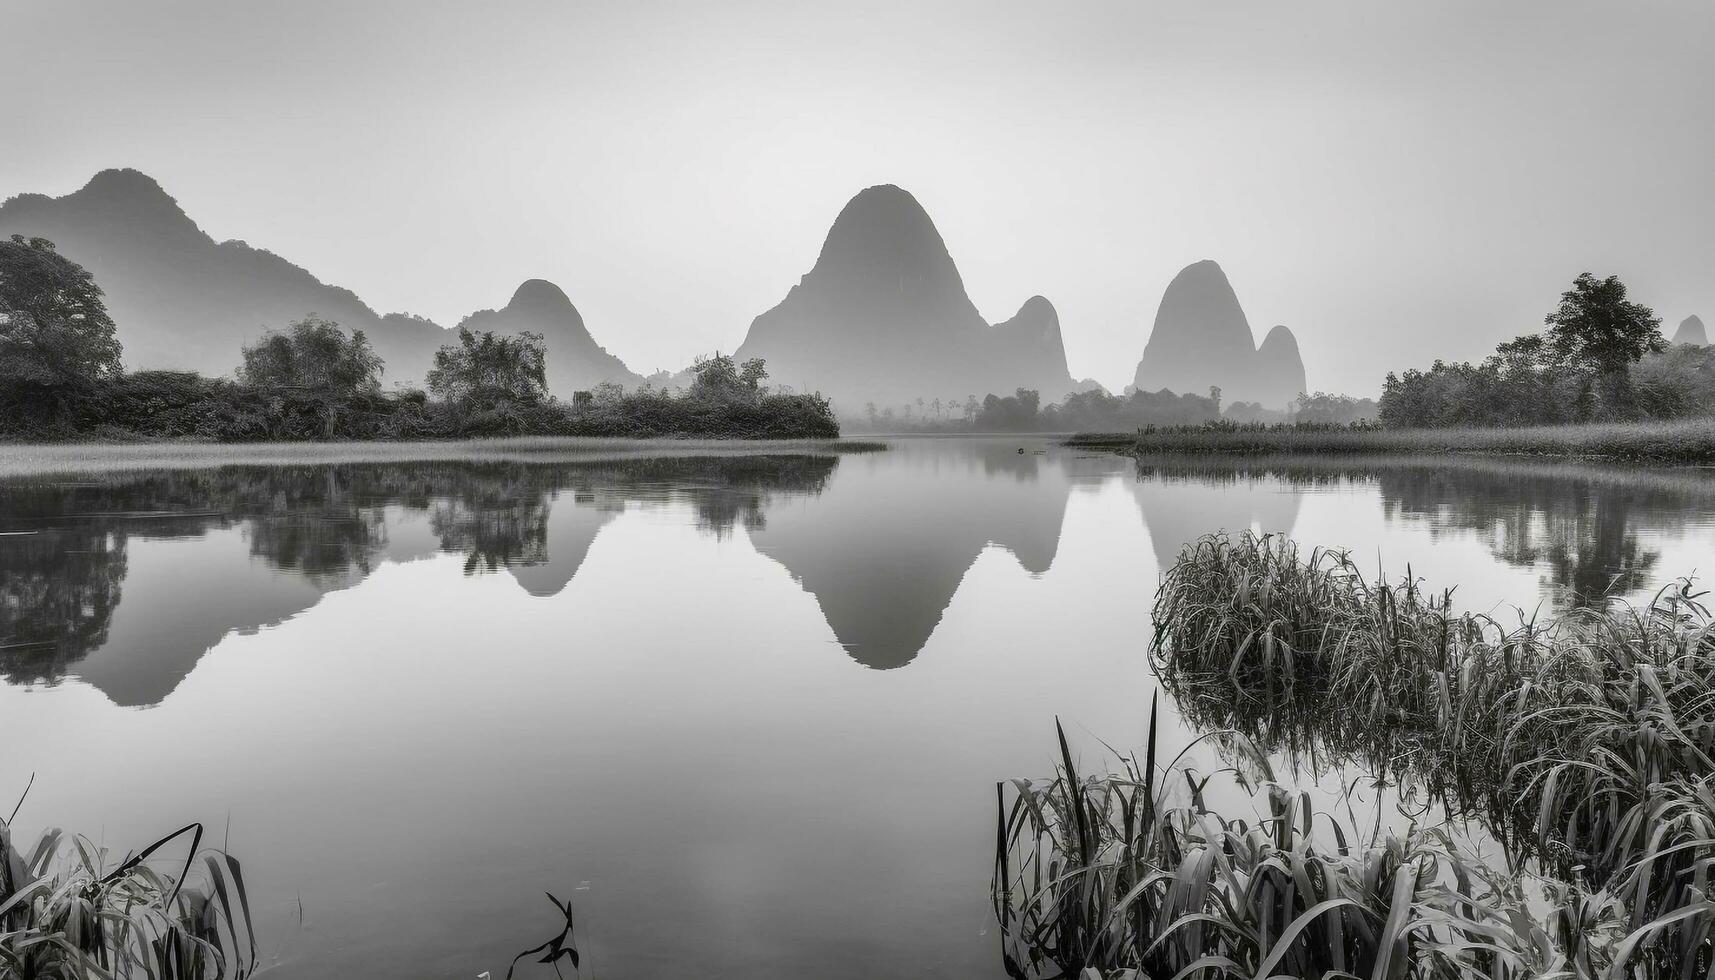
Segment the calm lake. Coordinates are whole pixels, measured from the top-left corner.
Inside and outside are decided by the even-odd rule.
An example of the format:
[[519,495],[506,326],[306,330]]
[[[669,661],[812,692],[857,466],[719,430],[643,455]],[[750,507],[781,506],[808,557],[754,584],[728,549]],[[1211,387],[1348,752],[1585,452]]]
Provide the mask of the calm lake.
[[[1144,463],[1017,438],[892,440],[889,451],[865,454],[311,464],[12,474],[0,482],[0,817],[36,777],[14,827],[26,841],[45,825],[65,826],[123,852],[198,819],[242,861],[271,977],[475,977],[559,932],[544,891],[573,900],[586,977],[999,977],[989,894],[997,780],[1052,772],[1057,715],[1093,767],[1105,749],[1143,744],[1154,685],[1146,654],[1153,587],[1183,543],[1211,529],[1286,531],[1303,544],[1348,547],[1367,569],[1410,570],[1469,609],[1550,613],[1610,592],[1645,598],[1661,584],[1715,565],[1715,472],[1441,458],[1236,464],[1210,461]],[[1170,754],[1193,737],[1176,723],[1162,734]]]

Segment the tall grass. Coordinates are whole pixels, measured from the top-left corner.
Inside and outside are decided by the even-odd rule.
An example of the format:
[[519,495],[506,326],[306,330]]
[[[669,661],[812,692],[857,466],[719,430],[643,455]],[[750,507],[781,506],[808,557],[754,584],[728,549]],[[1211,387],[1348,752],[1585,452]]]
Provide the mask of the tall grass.
[[1573,889],[1619,909],[1630,944],[1613,953],[1629,969],[1713,970],[1715,939],[1709,880],[1715,854],[1715,627],[1689,581],[1662,590],[1645,609],[1618,605],[1508,626],[1489,616],[1452,611],[1450,592],[1430,593],[1409,575],[1397,582],[1367,579],[1344,552],[1316,550],[1303,560],[1290,540],[1246,534],[1236,540],[1214,534],[1187,546],[1157,593],[1151,649],[1157,675],[1195,723],[1235,729],[1270,747],[1319,750],[1425,789],[1452,811],[1482,817],[1515,861],[1529,862]]
[[1366,977],[1492,980],[1597,976],[1610,969],[1622,928],[1610,904],[1556,897],[1554,917],[1535,920],[1525,878],[1496,871],[1469,857],[1446,831],[1419,828],[1366,840],[1274,779],[1264,756],[1251,754],[1255,783],[1233,773],[1256,797],[1257,814],[1251,819],[1219,815],[1204,803],[1208,777],[1178,763],[1158,764],[1152,706],[1151,735],[1144,758],[1122,758],[1119,773],[1080,774],[1060,733],[1061,764],[1053,779],[1000,784],[993,894],[1007,974],[1015,978]]
[[[21,980],[82,980],[238,980],[257,970],[257,954],[246,893],[238,862],[226,854],[201,848],[202,826],[195,823],[119,860],[86,838],[48,831],[26,849],[16,846],[6,821],[0,821],[0,977]],[[155,855],[182,845],[186,856],[170,864]]]

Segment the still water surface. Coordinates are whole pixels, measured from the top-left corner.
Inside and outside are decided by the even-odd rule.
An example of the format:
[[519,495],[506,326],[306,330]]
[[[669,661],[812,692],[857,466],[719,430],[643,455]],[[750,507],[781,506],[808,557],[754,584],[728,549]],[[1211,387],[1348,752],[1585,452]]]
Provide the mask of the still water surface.
[[[0,790],[8,802],[37,774],[16,830],[62,825],[123,850],[200,819],[243,860],[272,977],[474,977],[558,932],[544,890],[574,900],[586,977],[994,976],[1000,961],[988,906],[996,780],[1051,772],[1057,715],[1094,766],[1101,746],[1142,744],[1154,685],[1145,655],[1153,586],[1183,543],[1211,529],[1287,531],[1305,545],[1347,546],[1368,565],[1412,571],[1474,610],[1557,610],[1611,592],[1638,597],[1715,559],[1715,473],[1448,460],[1143,463],[1014,439],[896,441],[888,452],[861,455],[258,466],[11,476],[0,482]],[[1170,723],[1169,754],[1194,736]]]

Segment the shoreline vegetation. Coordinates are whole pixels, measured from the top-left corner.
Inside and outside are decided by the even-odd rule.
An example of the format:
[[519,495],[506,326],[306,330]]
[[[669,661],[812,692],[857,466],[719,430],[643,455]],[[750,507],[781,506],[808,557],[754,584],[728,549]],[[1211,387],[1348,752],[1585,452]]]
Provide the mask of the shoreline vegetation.
[[[1061,768],[1050,780],[1018,780],[1001,786],[994,895],[1011,977],[1043,976],[1415,976],[1439,978],[1644,978],[1705,975],[1715,968],[1715,904],[1709,900],[1709,869],[1715,862],[1715,768],[1707,754],[1715,729],[1715,622],[1687,580],[1660,590],[1646,609],[1614,604],[1508,626],[1487,615],[1453,612],[1450,591],[1432,594],[1413,578],[1368,581],[1345,553],[1318,549],[1302,560],[1291,540],[1245,533],[1236,540],[1215,533],[1188,546],[1164,578],[1153,608],[1152,668],[1189,723],[1223,748],[1232,778],[1259,801],[1256,817],[1215,813],[1203,794],[1212,777],[1156,758],[1154,722],[1144,759],[1123,758],[1120,772],[1080,775],[1061,735]],[[1271,758],[1320,772],[1348,764],[1398,793],[1408,829],[1364,835],[1275,779]],[[1502,846],[1505,866],[1479,861],[1465,837],[1466,823],[1477,823]]]
[[[262,969],[249,901],[238,861],[220,850],[202,847],[204,827],[190,824],[144,848],[114,861],[110,850],[85,837],[69,837],[59,830],[46,830],[27,849],[14,842],[8,820],[0,818],[0,976],[24,978],[115,977],[130,980],[243,980]],[[183,860],[167,857],[182,848]]]
[[0,439],[23,442],[189,439],[218,442],[448,439],[523,435],[780,439],[839,437],[840,425],[826,397],[773,390],[762,358],[739,362],[724,354],[696,358],[685,390],[600,383],[564,402],[551,394],[547,375],[548,349],[541,333],[458,330],[457,341],[438,348],[422,388],[381,389],[384,362],[364,334],[312,313],[243,347],[233,376],[212,378],[194,372],[165,370],[125,371],[115,323],[92,275],[44,238],[0,240]]
[[522,463],[591,462],[645,458],[805,455],[831,455],[885,451],[886,441],[847,439],[695,439],[523,436],[459,440],[222,443],[191,441],[40,443],[0,443],[0,477],[174,469],[200,469],[231,466],[281,466],[472,461]]
[[1669,420],[1513,427],[1434,428],[1386,428],[1373,424],[1249,424],[1213,423],[1197,426],[1145,427],[1131,433],[1081,433],[1065,441],[1069,447],[1117,452],[1133,456],[1215,454],[1242,456],[1434,454],[1576,458],[1671,463],[1715,463],[1715,416]]

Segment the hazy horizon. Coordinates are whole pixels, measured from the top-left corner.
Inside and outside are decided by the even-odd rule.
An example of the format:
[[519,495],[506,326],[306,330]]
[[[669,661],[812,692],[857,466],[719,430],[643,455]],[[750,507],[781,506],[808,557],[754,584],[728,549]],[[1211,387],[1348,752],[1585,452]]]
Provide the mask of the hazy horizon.
[[1420,12],[1335,5],[1196,7],[1114,5],[1062,11],[1005,4],[812,8],[773,2],[721,6],[506,4],[470,10],[404,4],[249,6],[0,5],[0,28],[19,39],[0,122],[24,151],[0,155],[0,196],[71,193],[105,167],[134,167],[154,177],[209,234],[271,250],[384,311],[414,312],[448,324],[503,303],[526,278],[548,278],[568,292],[597,340],[638,372],[681,367],[700,351],[737,348],[753,318],[774,306],[811,266],[836,213],[862,187],[894,182],[914,194],[936,223],[983,318],[998,323],[1037,293],[1058,307],[1071,372],[1119,390],[1131,379],[1166,284],[1186,264],[1212,257],[1227,271],[1258,340],[1277,322],[1298,336],[1311,387],[1373,395],[1387,370],[1483,356],[1497,342],[1535,328],[1578,271],[1619,274],[1671,329],[1688,314],[1715,314],[1715,198],[1707,172],[1715,153],[1715,7],[1695,3],[1444,5]]

